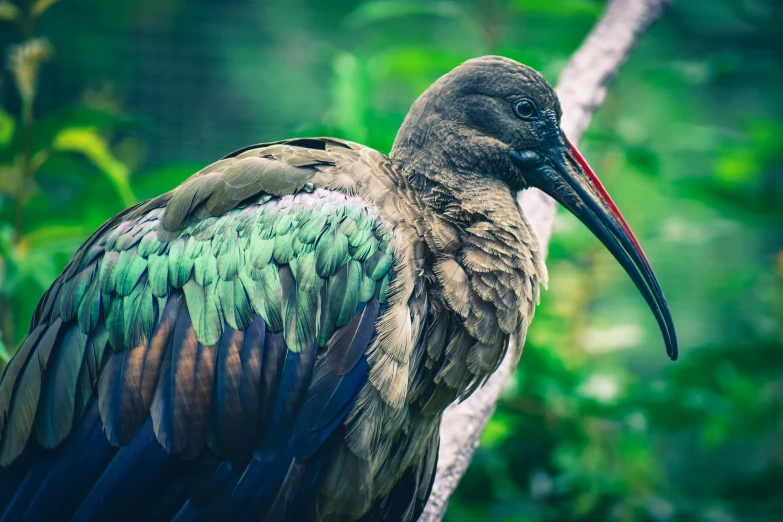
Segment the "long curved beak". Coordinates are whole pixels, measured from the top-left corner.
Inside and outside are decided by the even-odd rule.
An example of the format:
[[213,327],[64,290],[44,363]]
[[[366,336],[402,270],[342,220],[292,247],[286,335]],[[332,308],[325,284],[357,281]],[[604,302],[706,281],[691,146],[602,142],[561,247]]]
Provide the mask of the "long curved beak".
[[[557,145],[539,152],[544,156],[544,161],[535,161],[538,165],[530,180],[531,184],[542,190],[564,206],[585,224],[621,264],[644,297],[656,318],[663,335],[669,357],[676,361],[678,354],[678,345],[671,315],[665,298],[655,275],[644,252],[625,220],[594,172],[579,151],[562,133]],[[519,163],[531,165],[534,152],[515,156]]]

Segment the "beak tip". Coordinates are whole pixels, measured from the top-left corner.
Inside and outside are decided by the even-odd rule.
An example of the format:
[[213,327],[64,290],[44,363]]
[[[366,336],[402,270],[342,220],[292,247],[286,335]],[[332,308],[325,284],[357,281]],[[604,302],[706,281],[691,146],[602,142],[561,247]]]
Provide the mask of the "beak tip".
[[667,353],[671,360],[672,361],[676,361],[679,355],[678,346],[676,339],[672,339],[667,344]]

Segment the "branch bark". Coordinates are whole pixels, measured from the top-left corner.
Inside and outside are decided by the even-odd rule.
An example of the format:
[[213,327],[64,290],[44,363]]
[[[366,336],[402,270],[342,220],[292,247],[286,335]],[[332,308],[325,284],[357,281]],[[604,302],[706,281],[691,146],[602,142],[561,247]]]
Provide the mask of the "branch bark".
[[[576,52],[561,73],[557,89],[563,110],[562,128],[571,141],[576,143],[587,128],[594,112],[602,105],[609,86],[636,43],[649,26],[662,15],[670,0],[610,0],[602,17]],[[443,518],[451,496],[465,472],[479,443],[480,437],[492,414],[512,367],[510,360],[506,359],[485,385],[466,400],[447,409],[441,427],[441,442],[437,474],[431,496],[419,522],[438,522]],[[551,236],[555,213],[555,202],[540,191],[531,188],[520,195],[520,204],[538,236],[541,248],[546,250]]]

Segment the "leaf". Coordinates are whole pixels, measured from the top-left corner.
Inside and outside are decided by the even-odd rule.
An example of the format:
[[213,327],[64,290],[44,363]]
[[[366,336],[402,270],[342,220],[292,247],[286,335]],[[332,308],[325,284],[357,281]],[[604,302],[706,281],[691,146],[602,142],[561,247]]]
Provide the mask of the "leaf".
[[180,163],[138,171],[134,172],[131,180],[133,191],[140,200],[153,198],[175,187],[196,172],[198,172],[205,165],[193,162],[195,163]]
[[57,150],[71,151],[81,153],[101,171],[113,185],[125,206],[131,206],[137,201],[129,182],[130,174],[128,168],[113,155],[105,139],[92,128],[65,128],[55,136],[53,147]]
[[53,47],[46,38],[34,38],[10,47],[8,51],[8,69],[11,71],[24,107],[30,107],[36,92],[39,66],[53,54]]
[[11,356],[8,352],[2,339],[2,333],[0,330],[0,361],[7,363],[10,359]]
[[581,16],[590,17],[595,17],[599,15],[604,7],[602,3],[591,0],[562,0],[558,2],[553,2],[550,0],[516,0],[511,2],[511,6],[520,11],[527,13],[577,17]]
[[10,165],[0,165],[0,194],[5,194],[15,199],[19,197],[21,185],[21,167],[17,164]]
[[[10,142],[14,134],[16,123],[13,117],[2,109],[0,109],[0,146],[7,146]],[[2,3],[0,3],[0,19],[2,19]]]
[[47,10],[53,5],[60,0],[37,0],[32,6],[30,12],[32,16],[37,18]]
[[[33,133],[31,149],[33,153],[50,148],[58,134],[66,128],[89,128],[95,131],[132,128],[136,130],[143,127],[142,120],[109,110],[99,109],[78,105],[65,107],[47,114],[42,114],[36,118]],[[22,150],[24,137],[22,132],[16,132],[10,146],[12,150]]]
[[349,23],[356,27],[378,22],[417,16],[432,16],[448,18],[456,18],[465,15],[459,5],[454,2],[445,1],[430,3],[421,2],[381,0],[362,4],[348,16]]
[[0,21],[7,21],[12,22],[18,20],[20,15],[19,9],[16,6],[5,0],[0,0]]

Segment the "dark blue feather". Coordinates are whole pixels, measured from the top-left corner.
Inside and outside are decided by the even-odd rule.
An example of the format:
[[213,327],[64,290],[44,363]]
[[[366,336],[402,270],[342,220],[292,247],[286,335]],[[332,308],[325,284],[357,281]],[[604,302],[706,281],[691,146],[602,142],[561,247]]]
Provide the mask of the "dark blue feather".
[[149,508],[148,497],[142,505],[137,503],[149,493],[155,497],[165,494],[168,487],[173,486],[170,482],[164,485],[160,479],[176,462],[157,441],[153,431],[151,418],[149,417],[141,429],[128,445],[119,449],[91,489],[72,518],[73,522],[80,521],[115,520],[127,518],[130,512],[141,516],[140,510]]
[[271,415],[266,423],[267,429],[261,451],[276,451],[289,436],[298,409],[309,385],[318,350],[317,342],[298,353],[287,351],[280,380],[271,411]]
[[[315,376],[307,397],[297,417],[292,435],[296,457],[300,459],[308,459],[321,447],[340,424],[351,408],[359,391],[366,380],[369,368],[364,357],[347,375],[339,377],[329,373],[319,382]],[[319,396],[310,397],[310,390],[319,388],[319,384],[326,380],[339,382],[329,384],[328,391],[321,391]],[[317,374],[327,366],[320,361],[315,372]]]
[[[103,432],[103,427],[99,417],[97,402],[94,398],[89,402],[83,415],[66,443],[53,452],[39,452],[28,457],[32,462],[20,462],[14,466],[18,468],[27,464],[26,478],[19,477],[10,492],[15,490],[15,496],[1,520],[18,520],[25,512],[28,520],[52,520],[69,517],[89,490],[117,449],[109,444]],[[15,472],[13,468],[0,470],[0,475],[4,480],[6,473]]]

